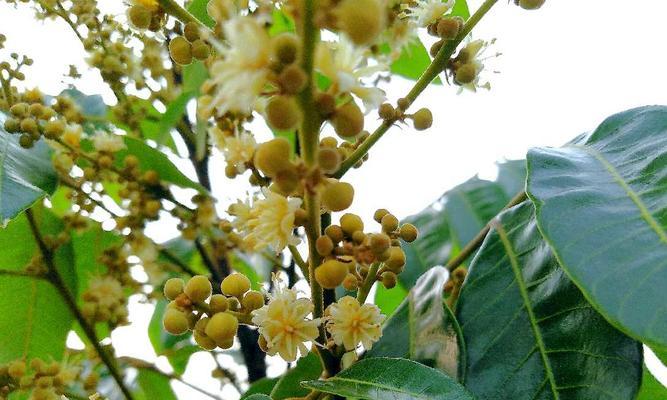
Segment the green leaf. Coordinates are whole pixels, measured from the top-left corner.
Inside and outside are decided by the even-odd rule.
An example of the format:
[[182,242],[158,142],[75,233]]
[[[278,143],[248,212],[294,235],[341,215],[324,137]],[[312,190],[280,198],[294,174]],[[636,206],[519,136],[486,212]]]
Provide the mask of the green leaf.
[[639,387],[642,357],[640,344],[629,338],[608,324],[590,305],[560,267],[549,247],[541,237],[535,221],[533,205],[527,200],[499,216],[472,263],[457,304],[457,316],[462,328],[466,346],[467,361],[464,375],[466,387],[479,399],[610,399],[632,399]]
[[171,387],[169,379],[163,375],[148,369],[138,369],[137,381],[141,397],[146,400],[158,399],[163,400],[177,400],[177,398]]
[[205,25],[209,27],[213,27],[215,25],[215,21],[208,15],[207,9],[207,5],[210,0],[191,0],[186,9],[201,22]]
[[667,106],[652,106],[633,109],[610,117],[593,132],[561,148],[540,148],[531,150],[528,155],[528,193],[535,203],[540,230],[552,247],[560,263],[591,303],[613,325],[635,338],[659,350],[667,350],[667,304],[664,297],[667,292]]
[[[278,378],[261,378],[251,384],[247,391],[245,392],[241,398],[241,400],[244,400],[249,398],[253,398],[253,395],[269,395],[278,381]],[[266,398],[264,397],[254,397],[257,398]]]
[[[402,50],[398,58],[391,64],[390,68],[391,72],[406,78],[414,80],[418,80],[431,63],[431,59],[428,51],[424,46],[419,39],[415,39],[405,46]],[[442,83],[438,77],[432,82],[438,85]]]
[[643,370],[643,374],[641,387],[638,395],[636,400],[648,400],[667,399],[667,387],[663,386],[644,365]]
[[470,13],[468,5],[466,0],[456,0],[454,7],[452,9],[451,15],[453,16],[457,16],[461,17],[465,20],[466,20],[470,17]]
[[261,290],[263,282],[265,282],[269,280],[271,276],[272,266],[269,261],[256,254],[251,255],[241,252],[233,252],[230,258],[231,260],[231,265],[234,270],[243,274],[250,279],[252,290]]
[[387,289],[382,285],[377,285],[374,302],[380,309],[383,314],[390,315],[396,310],[406,297],[408,292],[399,281],[393,289]]
[[508,161],[498,165],[498,175],[496,181],[488,181],[474,177],[448,191],[437,201],[416,215],[409,217],[404,221],[416,225],[420,233],[416,241],[404,247],[407,260],[405,271],[399,275],[399,279],[406,289],[412,287],[419,276],[435,265],[444,265],[451,258],[457,255],[462,247],[470,241],[521,189],[525,180],[524,161]]
[[195,96],[195,92],[183,92],[167,106],[165,113],[162,116],[158,124],[157,137],[157,143],[162,144],[168,138],[172,128],[181,120],[186,111],[186,107],[189,101]]
[[[159,136],[159,126],[162,115],[149,100],[136,97],[131,97],[130,105],[131,111],[134,116],[140,116],[138,126],[140,133],[140,137],[158,142]],[[136,131],[124,123],[118,120],[114,112],[110,110],[107,116],[108,120],[116,127],[124,130],[130,135],[136,135]],[[166,146],[176,153],[177,150],[176,145],[171,136],[167,136],[161,144]]]
[[295,24],[292,18],[286,14],[281,10],[275,9],[272,14],[272,24],[269,30],[269,34],[271,37],[276,36],[281,33],[288,32],[294,33],[296,29],[295,28]]
[[248,400],[272,400],[271,397],[268,396],[264,394],[254,394],[248,397],[244,397],[243,399]]
[[[38,357],[48,359],[60,360],[63,355],[67,335],[72,325],[73,317],[54,286],[44,280],[0,274],[0,344],[0,364],[16,359]],[[0,230],[0,266],[0,270],[23,271],[34,255],[39,253],[26,216],[22,215],[14,220],[4,229]],[[55,254],[55,264],[71,293],[76,294],[76,278],[74,268],[74,257],[71,245],[67,244],[59,247]],[[63,230],[63,225],[60,220],[47,210],[41,207],[34,207],[33,212],[42,234],[55,235]]]
[[194,98],[199,95],[201,86],[208,77],[208,70],[202,61],[196,61],[183,67],[183,85],[182,89],[184,93],[190,92]]
[[442,267],[435,267],[428,271],[419,279],[406,298],[392,315],[385,322],[383,328],[383,337],[364,355],[371,358],[380,357],[394,357],[407,358],[438,369],[442,370],[452,376],[457,376],[459,349],[460,329],[457,322],[444,302],[444,293],[443,288],[448,276],[447,270]]
[[80,91],[74,88],[70,88],[62,91],[59,95],[68,97],[80,107],[82,114],[86,117],[90,117],[105,118],[108,112],[107,107],[101,95],[87,95]]
[[428,400],[472,400],[473,398],[464,388],[448,376],[437,370],[412,361],[398,358],[370,358],[362,360],[330,379],[302,382],[303,386],[320,391],[347,397],[372,400],[384,400],[388,399],[405,400],[421,399]]
[[270,394],[272,400],[280,400],[295,397],[305,397],[310,391],[300,386],[299,383],[303,381],[318,379],[323,371],[319,357],[314,353],[310,352],[308,355],[299,359],[295,367],[285,373],[276,384]]
[[57,185],[57,174],[51,162],[51,151],[48,145],[42,140],[37,141],[32,149],[24,149],[19,144],[20,135],[7,133],[4,129],[4,123],[6,116],[0,112],[0,223],[4,224],[45,196],[55,192]]
[[184,175],[169,159],[164,153],[150,146],[141,140],[125,136],[123,138],[127,148],[116,153],[116,165],[120,167],[125,156],[131,154],[136,156],[140,161],[139,167],[141,171],[154,170],[158,172],[162,181],[170,183],[186,188],[191,188],[200,191],[206,191],[199,183],[193,181]]

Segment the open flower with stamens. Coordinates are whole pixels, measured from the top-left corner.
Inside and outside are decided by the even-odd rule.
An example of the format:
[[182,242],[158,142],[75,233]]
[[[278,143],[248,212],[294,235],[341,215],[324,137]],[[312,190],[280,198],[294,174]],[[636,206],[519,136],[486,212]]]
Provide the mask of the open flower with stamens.
[[252,206],[239,202],[231,206],[229,212],[238,218],[234,223],[236,228],[244,234],[244,243],[252,250],[261,250],[270,246],[275,252],[280,252],[288,245],[297,245],[300,240],[293,234],[295,213],[301,204],[301,199],[287,198],[264,187],[262,192],[265,198],[255,199]]
[[308,298],[297,298],[296,290],[287,288],[280,280],[274,278],[275,293],[269,296],[269,302],[253,313],[252,322],[258,326],[260,335],[266,342],[266,352],[270,355],[278,354],[286,361],[291,362],[297,360],[297,355],[304,356],[308,351],[305,342],[313,342],[318,335],[318,327],[321,319],[308,319],[314,308],[313,303]]
[[383,64],[367,65],[367,50],[356,46],[348,39],[341,35],[338,42],[319,42],[315,56],[315,68],[332,81],[332,91],[336,94],[352,93],[362,100],[367,112],[378,107],[385,99],[385,92],[376,87],[365,86],[360,79],[370,77],[379,72],[387,70],[387,66]]
[[415,20],[420,27],[425,27],[434,22],[448,12],[449,12],[454,5],[455,1],[451,0],[441,1],[443,0],[415,0],[410,2],[413,5],[404,4],[400,7],[404,10],[401,16],[405,18],[411,18]]
[[490,46],[496,40],[487,41],[479,39],[469,41],[459,54],[455,60],[463,65],[468,67],[474,75],[474,78],[468,82],[455,82],[460,85],[459,94],[465,89],[475,92],[478,88],[490,90],[491,84],[487,81],[482,83],[480,75],[484,70],[484,61],[491,57],[498,56],[499,54],[484,57],[486,56],[484,54]]
[[336,344],[343,345],[348,350],[353,350],[360,342],[366,350],[371,348],[373,343],[377,341],[382,335],[381,325],[385,318],[381,313],[377,306],[370,304],[365,304],[361,305],[354,297],[346,296],[328,307],[326,325]]
[[117,135],[109,133],[102,131],[98,131],[92,138],[94,148],[98,151],[102,151],[110,153],[114,153],[125,148],[126,147],[122,136]]
[[221,43],[211,38],[211,43],[215,46],[221,57],[210,66],[210,78],[204,86],[214,86],[213,92],[207,111],[221,115],[230,112],[249,114],[266,83],[269,69],[271,49],[269,36],[260,22],[250,16],[236,16],[223,23],[225,42]]
[[251,161],[254,154],[257,143],[253,135],[247,131],[237,129],[233,136],[228,136],[222,133],[218,127],[213,127],[210,131],[210,136],[214,145],[222,152],[227,163],[234,166],[239,173],[243,173],[246,169],[246,164]]

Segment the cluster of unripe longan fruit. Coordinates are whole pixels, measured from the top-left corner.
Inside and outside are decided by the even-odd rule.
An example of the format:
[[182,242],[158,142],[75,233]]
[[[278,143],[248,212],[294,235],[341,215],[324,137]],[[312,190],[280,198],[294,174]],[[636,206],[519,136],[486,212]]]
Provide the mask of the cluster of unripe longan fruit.
[[[12,392],[19,390],[23,391],[32,390],[30,400],[60,400],[67,387],[80,378],[80,369],[71,367],[65,368],[55,361],[49,363],[39,358],[34,358],[28,363],[22,360],[13,361],[6,365],[0,366],[0,398],[5,398]],[[94,390],[97,385],[99,378],[96,373],[91,373],[83,379],[83,388],[88,391]]]
[[343,215],[340,219],[340,225],[330,225],[325,229],[325,233],[316,240],[316,250],[324,259],[323,263],[315,269],[315,279],[324,289],[333,289],[341,285],[347,290],[352,291],[357,290],[366,279],[372,265],[376,266],[375,272],[376,276],[372,277],[373,281],[378,280],[387,288],[392,288],[396,285],[397,275],[403,271],[406,261],[405,254],[401,248],[400,239],[407,242],[415,241],[419,233],[413,224],[400,224],[397,218],[386,210],[380,209],[375,212],[374,219],[382,226],[382,232],[369,234],[364,232],[364,224],[359,216],[349,213]]
[[176,35],[169,43],[169,52],[172,59],[178,64],[183,65],[187,65],[193,62],[193,60],[204,60],[208,58],[210,54],[210,47],[208,43],[202,39],[197,23],[189,22],[183,27],[183,35]]
[[164,285],[164,296],[171,301],[167,307],[163,319],[163,324],[166,331],[175,335],[180,335],[192,330],[194,338],[198,345],[207,350],[211,350],[217,347],[227,349],[232,346],[240,323],[249,323],[251,312],[262,307],[265,301],[263,294],[255,290],[251,290],[251,283],[245,275],[238,273],[234,273],[224,278],[220,285],[221,294],[212,294],[212,284],[206,276],[200,275],[194,276],[186,284],[181,278],[171,278]]

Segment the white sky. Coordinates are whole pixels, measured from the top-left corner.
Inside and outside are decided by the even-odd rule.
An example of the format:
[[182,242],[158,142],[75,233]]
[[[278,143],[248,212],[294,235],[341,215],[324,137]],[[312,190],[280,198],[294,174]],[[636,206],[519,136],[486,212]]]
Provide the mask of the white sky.
[[[501,1],[475,31],[475,38],[498,39],[492,50],[502,52],[502,56],[492,61],[492,68],[500,72],[489,76],[492,86],[491,92],[456,94],[455,88],[432,85],[414,107],[428,106],[434,113],[434,127],[426,132],[392,129],[371,152],[371,158],[362,169],[350,172],[346,179],[355,185],[356,197],[351,211],[361,214],[368,220],[377,207],[387,208],[401,218],[419,211],[449,188],[480,172],[486,177],[493,177],[495,160],[523,158],[530,147],[560,145],[582,132],[591,130],[608,115],[630,108],[650,104],[667,104],[667,57],[665,50],[667,2],[659,0],[548,0],[543,10],[527,12]],[[0,32],[8,37],[7,46],[34,57],[35,63],[28,72],[29,86],[38,85],[45,92],[55,94],[63,88],[62,77],[70,63],[84,67],[82,49],[63,22],[36,24],[29,10],[15,11],[4,3],[0,7]],[[137,305],[132,308],[132,326],[119,329],[114,338],[122,353],[155,360],[145,332],[152,306]],[[208,368],[192,368],[197,362],[208,363],[204,353],[194,356],[185,377],[214,392],[217,388],[208,375]],[[96,73],[86,72],[84,82],[77,87],[84,92],[109,94]],[[406,93],[412,83],[397,79],[388,94],[392,101]],[[207,398],[177,385],[176,390],[190,399]],[[221,180],[214,191],[228,199],[228,182]],[[118,9],[120,2],[106,0],[99,3]],[[667,370],[663,366],[659,376],[667,384]],[[222,174],[222,164],[217,159],[212,166]],[[372,117],[366,124],[371,130],[378,124]],[[223,398],[234,398],[233,391],[225,391]],[[470,1],[473,10],[481,1]],[[658,368],[651,357],[649,366]],[[162,225],[154,231],[166,231]]]

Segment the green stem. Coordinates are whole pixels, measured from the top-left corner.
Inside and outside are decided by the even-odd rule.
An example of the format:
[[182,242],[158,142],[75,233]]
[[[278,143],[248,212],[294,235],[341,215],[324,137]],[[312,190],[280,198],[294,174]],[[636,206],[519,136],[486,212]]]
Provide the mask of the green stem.
[[87,321],[81,313],[72,294],[70,292],[55,265],[53,252],[45,243],[31,209],[27,209],[26,214],[31,230],[48,269],[46,278],[56,289],[62,298],[64,302],[79,324],[100,358],[117,384],[127,400],[134,400],[130,391],[123,382],[123,378],[116,366],[113,360],[100,344],[94,329]]
[[[479,22],[488,12],[498,0],[486,0],[464,25],[456,38],[447,42],[438,52],[429,66],[405,97],[407,101],[406,110],[428,86],[444,69],[447,63],[451,58],[459,45]],[[350,156],[343,161],[339,169],[333,176],[339,179],[351,168],[368,153],[369,149],[383,136],[397,120],[385,120]]]
[[296,264],[301,270],[303,274],[305,279],[310,280],[308,265],[302,257],[297,248],[293,245],[289,245],[288,248]]
[[201,30],[213,34],[213,32],[193,15],[188,11],[173,0],[158,0],[160,5],[166,13],[174,17],[179,20],[183,23],[188,23],[192,22],[197,24]]
[[377,280],[377,274],[380,264],[381,263],[373,263],[370,267],[367,276],[362,285],[358,290],[357,297],[358,302],[361,304],[365,303],[368,295],[373,285]]

